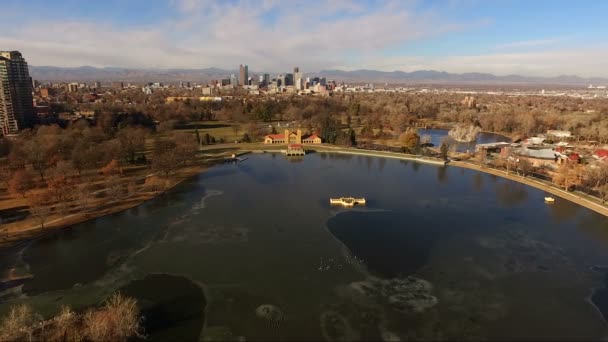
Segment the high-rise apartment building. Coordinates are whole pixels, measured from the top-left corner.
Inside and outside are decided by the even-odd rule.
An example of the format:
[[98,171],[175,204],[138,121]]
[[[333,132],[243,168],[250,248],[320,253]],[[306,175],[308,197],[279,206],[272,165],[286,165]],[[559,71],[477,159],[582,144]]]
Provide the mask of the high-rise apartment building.
[[239,70],[239,85],[244,86],[244,85],[248,85],[248,81],[249,77],[248,72],[248,66],[246,65],[240,65]]
[[33,126],[35,115],[33,106],[32,85],[32,79],[29,75],[29,71],[27,63],[19,51],[0,51],[0,133],[4,135],[17,133],[21,129]]

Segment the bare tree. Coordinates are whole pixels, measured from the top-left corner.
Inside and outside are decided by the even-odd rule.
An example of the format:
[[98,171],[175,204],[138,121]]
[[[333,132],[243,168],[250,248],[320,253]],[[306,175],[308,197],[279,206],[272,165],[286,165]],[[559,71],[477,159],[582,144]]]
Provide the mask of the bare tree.
[[77,190],[76,197],[77,199],[85,214],[87,210],[93,199],[93,188],[89,182],[84,182],[77,187],[76,192]]
[[48,204],[49,200],[48,199],[49,195],[45,192],[41,193],[34,194],[28,197],[28,201],[29,209],[30,213],[33,217],[40,225],[43,230],[45,227],[44,225],[51,213],[51,209]]
[[163,173],[165,177],[168,177],[170,173],[174,171],[180,161],[178,154],[177,156],[176,146],[175,142],[170,140],[160,140],[156,141],[154,150],[152,158],[152,169],[158,172]]
[[111,200],[115,202],[119,200],[124,194],[125,190],[122,182],[119,176],[110,176],[106,181],[106,193]]
[[8,184],[8,189],[10,193],[15,194],[19,194],[25,198],[28,191],[33,188],[34,184],[32,178],[33,178],[31,174],[24,170],[17,170],[9,180],[7,186]]
[[533,166],[531,162],[526,158],[519,158],[517,163],[517,167],[524,177],[525,177],[529,174],[530,174],[533,169]]

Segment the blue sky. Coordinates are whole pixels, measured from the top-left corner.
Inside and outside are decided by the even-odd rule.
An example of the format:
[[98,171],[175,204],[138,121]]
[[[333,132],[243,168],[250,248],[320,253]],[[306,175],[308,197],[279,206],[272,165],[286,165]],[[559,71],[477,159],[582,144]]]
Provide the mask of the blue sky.
[[608,77],[608,24],[605,17],[608,12],[608,1],[480,0],[387,1],[375,0],[288,0],[115,0],[97,1],[53,0],[3,0],[3,9],[0,13],[0,50],[21,50],[32,65],[76,66],[82,65],[139,67],[186,68],[220,67],[234,69],[239,63],[248,63],[251,70],[266,71],[289,70],[294,64],[309,72],[333,68],[346,69],[411,70],[430,69],[457,72],[488,72],[501,75],[514,73],[527,75],[550,76],[565,74]]

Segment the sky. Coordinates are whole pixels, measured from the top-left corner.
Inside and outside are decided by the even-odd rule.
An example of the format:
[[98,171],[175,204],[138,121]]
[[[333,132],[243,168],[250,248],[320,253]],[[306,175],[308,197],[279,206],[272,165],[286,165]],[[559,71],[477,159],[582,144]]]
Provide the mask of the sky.
[[253,71],[280,72],[290,70],[297,64],[304,73],[332,69],[350,70],[367,69],[390,71],[436,70],[459,73],[480,72],[502,75],[546,76],[575,75],[586,77],[608,77],[608,1],[516,0],[272,0],[116,0],[94,1],[70,0],[2,0],[0,11],[0,50],[20,50],[30,65],[72,67],[83,66],[145,68],[201,68],[216,67],[232,70],[245,63]]

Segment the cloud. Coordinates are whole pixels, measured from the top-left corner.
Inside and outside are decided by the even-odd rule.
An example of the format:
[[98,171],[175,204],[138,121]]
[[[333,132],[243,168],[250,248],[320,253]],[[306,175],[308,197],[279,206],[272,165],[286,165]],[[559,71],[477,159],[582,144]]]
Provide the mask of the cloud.
[[507,49],[518,48],[527,47],[525,48],[532,47],[537,47],[550,45],[554,45],[563,41],[563,39],[559,39],[555,38],[556,39],[548,39],[530,40],[513,42],[501,44],[496,45],[496,48],[501,49]]
[[[0,46],[7,49],[21,50],[30,64],[62,66],[116,66],[136,68],[193,68],[216,67],[234,69],[240,64],[249,64],[250,70],[277,72],[289,70],[297,64],[305,71],[339,68],[353,69],[364,68],[387,70],[433,69],[460,72],[474,71],[498,73],[557,74],[569,72],[576,73],[590,73],[592,66],[607,71],[605,50],[592,51],[587,47],[579,51],[561,50],[553,52],[527,53],[491,53],[484,55],[430,57],[418,56],[415,51],[408,55],[387,57],[385,51],[402,48],[412,42],[441,37],[457,32],[471,32],[493,23],[492,19],[458,21],[449,19],[434,7],[422,10],[415,1],[377,0],[370,2],[347,0],[287,0],[166,0],[167,15],[152,24],[134,24],[94,18],[59,18],[47,19],[31,18],[17,26],[0,20]],[[559,45],[552,39],[507,43],[498,46],[499,50]],[[594,53],[597,58],[584,64],[573,64],[571,60],[588,60],[586,53]],[[459,5],[472,0],[456,0]]]
[[[543,76],[576,75],[587,77],[608,77],[608,45],[589,47],[579,47],[567,49],[553,49],[533,52],[499,53],[434,57],[408,56],[385,58],[381,59],[384,63],[377,63],[379,56],[368,56],[366,60],[356,65],[341,65],[345,69],[357,69],[361,67],[386,71],[401,70],[405,71],[426,70],[437,70],[458,73],[474,72],[491,73],[498,75],[505,75],[516,74],[530,76]],[[584,63],[573,63],[573,61],[584,61]]]
[[347,57],[387,48],[425,37],[462,29],[459,23],[452,23],[433,13],[417,12],[409,5],[397,1],[385,2],[368,7],[359,2],[347,0],[321,0],[312,2],[301,0],[286,2],[275,0],[252,1],[169,0],[169,8],[177,13],[177,19],[167,19],[153,26],[122,26],[114,24],[73,20],[41,21],[29,21],[23,30],[15,30],[0,38],[0,45],[22,50],[31,65],[79,66],[83,65],[104,66],[197,68],[213,66],[232,68],[241,63],[248,63],[252,69],[275,71],[298,65],[307,70],[317,70],[338,65]]

